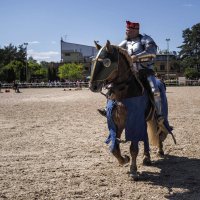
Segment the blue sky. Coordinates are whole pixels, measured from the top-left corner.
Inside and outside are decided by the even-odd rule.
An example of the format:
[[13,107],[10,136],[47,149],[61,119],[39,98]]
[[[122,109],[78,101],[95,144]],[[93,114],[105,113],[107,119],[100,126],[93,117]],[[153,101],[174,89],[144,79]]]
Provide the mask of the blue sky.
[[161,50],[167,49],[166,38],[170,38],[169,47],[171,51],[178,51],[177,47],[181,45],[183,41],[182,35],[182,31],[200,22],[200,0],[100,0],[102,1],[94,0],[0,0],[0,48],[11,43],[16,46],[28,41],[28,56],[32,56],[39,61],[43,60],[50,61],[60,61],[60,41],[61,37],[68,42],[89,45],[93,46],[93,41],[98,40],[103,46],[108,38],[112,44],[118,44],[125,38],[125,24],[126,20],[135,21],[140,22],[141,29],[140,32],[150,35],[155,41]]

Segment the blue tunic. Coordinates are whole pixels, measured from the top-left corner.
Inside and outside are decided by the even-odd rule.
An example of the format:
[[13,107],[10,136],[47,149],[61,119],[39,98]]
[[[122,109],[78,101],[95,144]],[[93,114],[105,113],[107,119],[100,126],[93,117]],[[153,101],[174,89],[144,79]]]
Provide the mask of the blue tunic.
[[[142,141],[146,141],[148,140],[147,131],[147,126],[145,116],[145,111],[147,107],[148,103],[148,97],[146,91],[143,96],[141,96],[129,98],[122,100],[122,102],[125,106],[127,109],[127,117],[125,129],[125,139],[128,141],[136,141],[134,142]],[[115,149],[117,143],[116,136],[116,126],[112,118],[112,113],[113,109],[116,104],[116,102],[111,100],[108,100],[107,105],[107,123],[109,131],[109,135],[106,141],[107,145],[111,142],[110,148],[111,152]],[[164,125],[171,133],[172,129],[169,124],[168,119],[168,105],[165,88],[164,85],[160,80],[156,79],[156,83],[159,89],[161,97],[162,108],[162,112],[164,117]]]
[[[127,116],[125,130],[125,137],[126,141],[133,141],[137,142],[139,141],[143,141],[147,139],[147,126],[145,118],[145,111],[147,107],[148,99],[146,92],[143,96],[134,97],[125,99],[122,100],[122,102],[125,106],[127,110]],[[107,121],[109,132],[110,133],[106,141],[107,144],[111,142],[110,150],[113,151],[115,147],[117,141],[116,140],[116,127],[112,118],[112,111],[115,105],[116,105],[116,101],[108,100],[107,105]]]

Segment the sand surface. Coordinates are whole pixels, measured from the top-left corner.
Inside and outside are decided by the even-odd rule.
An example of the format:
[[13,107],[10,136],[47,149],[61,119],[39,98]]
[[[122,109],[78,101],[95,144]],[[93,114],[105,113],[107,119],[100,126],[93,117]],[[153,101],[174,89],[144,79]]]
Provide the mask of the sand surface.
[[[105,97],[99,94],[93,93],[86,89],[78,91],[65,91],[61,88],[41,89],[21,89],[21,93],[15,93],[12,91],[9,93],[0,93],[0,199],[27,200],[45,199],[50,200],[81,199],[100,199],[104,200],[115,199],[127,200],[142,199],[146,200],[151,199],[161,200],[166,199],[177,200],[179,199],[200,200],[200,87],[168,87],[167,92],[169,104],[169,119],[174,128],[174,134],[177,140],[176,146],[169,135],[164,144],[164,150],[166,155],[164,159],[158,158],[156,154],[156,148],[151,147],[152,166],[146,167],[142,165],[143,144],[140,144],[140,150],[138,160],[138,170],[141,175],[138,182],[131,181],[128,175],[129,165],[121,167],[116,160],[110,153],[108,147],[104,142],[108,134],[106,122],[106,119],[99,115],[96,110],[105,105]],[[123,154],[129,154],[129,142],[121,146]]]

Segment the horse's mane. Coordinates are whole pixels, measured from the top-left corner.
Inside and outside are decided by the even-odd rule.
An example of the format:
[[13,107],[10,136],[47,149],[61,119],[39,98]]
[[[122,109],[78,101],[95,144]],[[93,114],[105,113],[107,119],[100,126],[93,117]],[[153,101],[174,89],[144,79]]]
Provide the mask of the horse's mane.
[[128,53],[127,50],[126,50],[121,47],[113,45],[119,52],[121,55],[122,53],[123,57],[124,55],[127,60],[130,66],[132,66],[132,61],[131,57]]

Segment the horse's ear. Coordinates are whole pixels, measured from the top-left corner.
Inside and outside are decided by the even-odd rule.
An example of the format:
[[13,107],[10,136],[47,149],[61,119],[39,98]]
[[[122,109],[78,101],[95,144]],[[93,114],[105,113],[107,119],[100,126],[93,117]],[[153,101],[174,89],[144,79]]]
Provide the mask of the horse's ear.
[[96,49],[99,50],[102,48],[101,45],[98,44],[97,41],[94,41]]
[[106,45],[106,49],[108,52],[112,52],[112,47],[109,40],[108,39]]

